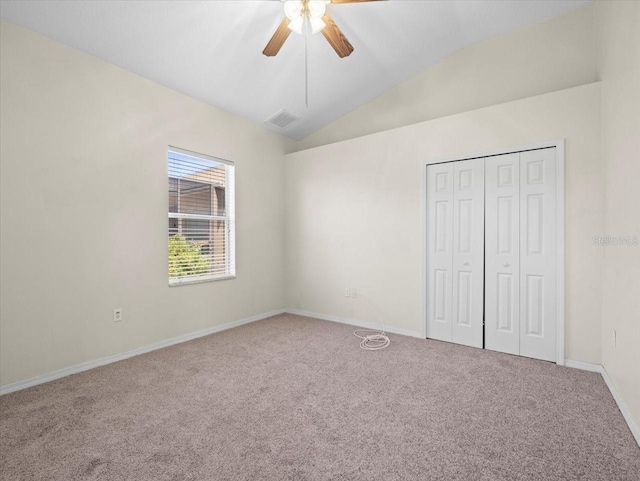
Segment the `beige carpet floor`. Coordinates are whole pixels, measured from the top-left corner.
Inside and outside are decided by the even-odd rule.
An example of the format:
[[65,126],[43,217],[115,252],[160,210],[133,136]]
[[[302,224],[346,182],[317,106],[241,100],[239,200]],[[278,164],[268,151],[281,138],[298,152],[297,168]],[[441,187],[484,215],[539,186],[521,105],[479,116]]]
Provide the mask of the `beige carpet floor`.
[[349,326],[290,315],[283,315],[140,356],[0,397],[0,473],[3,480],[444,480],[640,480],[640,451],[600,375],[524,358],[443,343],[391,335],[391,347],[377,352],[362,351]]

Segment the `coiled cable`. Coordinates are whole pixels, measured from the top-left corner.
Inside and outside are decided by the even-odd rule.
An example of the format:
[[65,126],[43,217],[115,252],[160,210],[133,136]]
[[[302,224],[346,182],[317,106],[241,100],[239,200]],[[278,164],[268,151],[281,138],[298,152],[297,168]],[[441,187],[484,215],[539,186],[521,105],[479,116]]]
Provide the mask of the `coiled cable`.
[[[375,350],[379,350],[385,348],[390,345],[390,340],[384,331],[370,330],[354,330],[354,335],[360,339],[361,339],[360,346],[362,349],[371,351]],[[368,335],[364,333],[373,333]]]

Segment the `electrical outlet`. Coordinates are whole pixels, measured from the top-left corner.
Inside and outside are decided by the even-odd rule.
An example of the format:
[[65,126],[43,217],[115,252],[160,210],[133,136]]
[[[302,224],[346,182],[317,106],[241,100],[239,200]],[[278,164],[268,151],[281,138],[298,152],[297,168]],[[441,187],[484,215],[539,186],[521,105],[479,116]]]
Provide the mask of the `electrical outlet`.
[[346,288],[345,291],[345,297],[351,297],[351,293],[349,288]]
[[357,292],[356,288],[351,288],[351,297],[356,298],[357,296]]
[[123,317],[122,312],[122,308],[115,308],[113,311],[113,320],[114,322],[118,322],[122,321]]
[[613,345],[615,348],[616,344],[616,330],[614,330],[616,329],[612,330],[612,339]]

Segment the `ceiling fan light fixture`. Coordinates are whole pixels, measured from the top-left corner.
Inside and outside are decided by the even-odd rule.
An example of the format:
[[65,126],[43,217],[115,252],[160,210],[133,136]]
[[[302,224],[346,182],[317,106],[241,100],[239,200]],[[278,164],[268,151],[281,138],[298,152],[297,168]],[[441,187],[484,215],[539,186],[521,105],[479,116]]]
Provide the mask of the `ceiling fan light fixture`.
[[[285,16],[270,39],[263,51],[264,55],[268,57],[276,56],[292,31],[301,34],[305,31],[305,24],[308,19],[310,29],[313,34],[322,31],[324,37],[340,58],[348,57],[354,49],[327,11],[327,5],[334,3],[352,3],[371,2],[380,0],[280,0],[283,5]],[[305,37],[305,53],[307,43]]]
[[284,0],[284,11],[285,15],[289,20],[288,28],[298,34],[302,34],[305,20],[309,20],[313,34],[320,32],[326,25],[322,19],[326,12],[326,0]]
[[309,16],[311,18],[321,19],[326,12],[326,5],[324,0],[310,0],[307,5]]
[[284,11],[287,18],[292,21],[296,20],[297,18],[301,18],[303,9],[303,2],[300,0],[286,0],[284,3]]
[[319,32],[326,27],[326,25],[324,21],[320,18],[312,17],[310,17],[310,22],[312,34],[315,34]]
[[304,18],[302,16],[298,16],[298,17],[294,19],[289,23],[288,28],[294,32],[298,34],[302,34],[302,30],[304,22]]

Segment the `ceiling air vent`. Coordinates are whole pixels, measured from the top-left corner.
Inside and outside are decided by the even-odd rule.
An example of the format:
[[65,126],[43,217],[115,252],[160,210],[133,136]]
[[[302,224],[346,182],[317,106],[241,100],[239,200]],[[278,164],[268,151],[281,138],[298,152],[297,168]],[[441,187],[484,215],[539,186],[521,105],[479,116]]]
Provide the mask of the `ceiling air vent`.
[[291,114],[285,110],[281,110],[281,111],[268,118],[265,122],[279,128],[284,128],[298,119],[299,118]]

